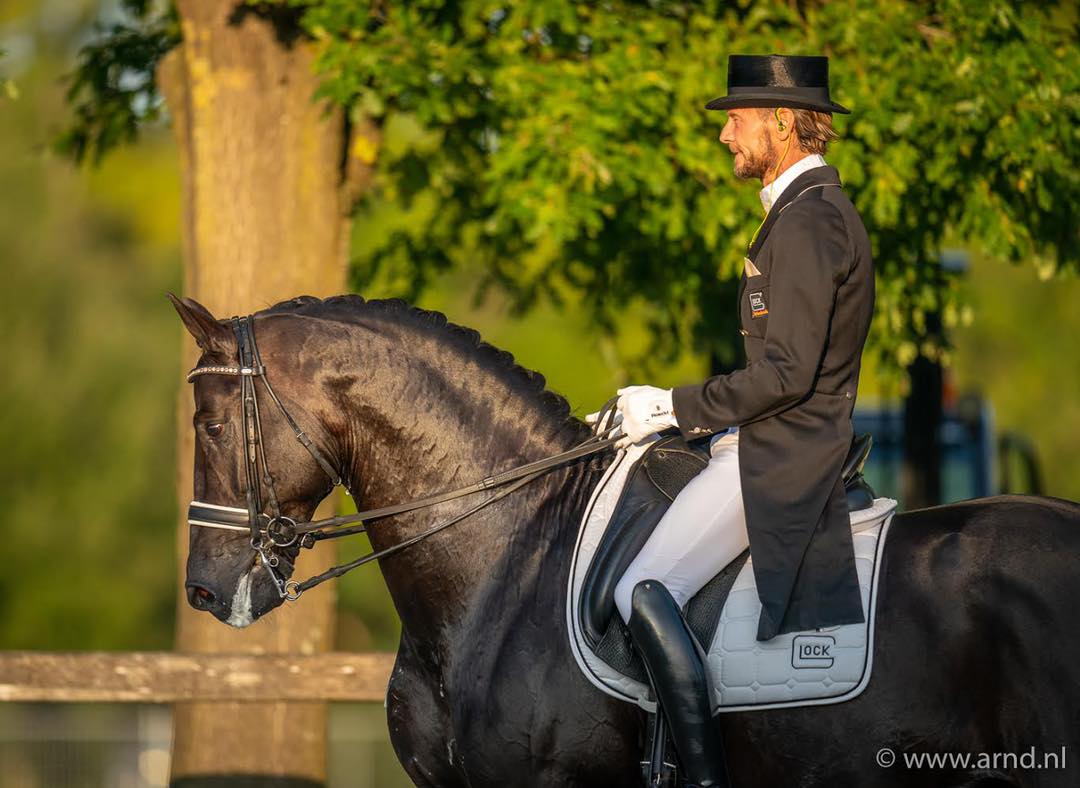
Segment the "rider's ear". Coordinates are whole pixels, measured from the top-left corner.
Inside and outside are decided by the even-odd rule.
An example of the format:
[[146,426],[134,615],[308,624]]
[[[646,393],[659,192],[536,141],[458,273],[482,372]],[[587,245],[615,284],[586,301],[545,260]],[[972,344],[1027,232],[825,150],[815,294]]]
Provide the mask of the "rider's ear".
[[203,352],[227,355],[232,349],[233,332],[225,325],[220,322],[202,305],[193,299],[189,298],[180,299],[170,292],[167,295],[187,329]]

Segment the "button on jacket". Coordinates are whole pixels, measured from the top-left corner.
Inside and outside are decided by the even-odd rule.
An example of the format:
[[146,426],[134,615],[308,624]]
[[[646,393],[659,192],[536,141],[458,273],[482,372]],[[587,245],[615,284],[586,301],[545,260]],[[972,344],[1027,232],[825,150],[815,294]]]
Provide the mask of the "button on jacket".
[[852,439],[851,419],[859,375],[861,354],[873,313],[874,279],[870,242],[860,217],[840,187],[838,171],[832,166],[817,166],[798,175],[775,200],[749,253],[751,277],[744,271],[739,290],[740,321],[747,360],[745,368],[672,390],[673,411],[684,437],[692,439],[734,426],[740,426],[739,463],[752,563],[762,607],[756,638],[763,640],[788,632],[864,621],[841,469]]

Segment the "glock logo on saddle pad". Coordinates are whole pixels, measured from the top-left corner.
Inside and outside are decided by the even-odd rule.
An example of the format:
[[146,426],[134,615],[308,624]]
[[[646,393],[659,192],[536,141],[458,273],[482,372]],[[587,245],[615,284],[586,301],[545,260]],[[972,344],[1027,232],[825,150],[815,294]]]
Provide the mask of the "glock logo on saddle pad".
[[835,645],[835,639],[830,636],[798,636],[793,639],[792,654],[792,667],[797,668],[824,668],[831,667],[834,661],[833,652]]

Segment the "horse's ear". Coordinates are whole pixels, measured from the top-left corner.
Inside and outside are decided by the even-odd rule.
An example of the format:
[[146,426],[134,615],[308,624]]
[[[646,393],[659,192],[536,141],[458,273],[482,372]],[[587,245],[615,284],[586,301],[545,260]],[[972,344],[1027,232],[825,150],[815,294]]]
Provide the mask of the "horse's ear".
[[170,292],[167,295],[187,329],[203,352],[226,355],[232,350],[232,331],[225,325],[218,321],[206,307],[191,298],[180,299]]

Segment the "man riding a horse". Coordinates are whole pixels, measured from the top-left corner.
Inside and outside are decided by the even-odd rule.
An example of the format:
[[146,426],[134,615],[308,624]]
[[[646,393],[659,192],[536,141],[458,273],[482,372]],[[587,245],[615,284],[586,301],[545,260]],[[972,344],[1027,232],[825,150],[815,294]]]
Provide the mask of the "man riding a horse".
[[618,584],[614,599],[643,661],[670,728],[689,785],[727,786],[718,717],[712,715],[713,694],[703,648],[685,621],[681,608],[720,570],[750,546],[762,609],[757,630],[758,641],[791,632],[864,621],[841,469],[852,440],[851,418],[858,384],[861,354],[874,310],[874,278],[870,244],[860,216],[842,190],[839,175],[822,157],[834,134],[830,113],[849,111],[829,99],[827,57],[732,55],[729,60],[728,95],[707,103],[706,109],[728,111],[719,139],[733,152],[735,176],[762,180],[760,196],[765,215],[746,252],[738,305],[747,363],[743,369],[672,389],[635,385],[618,390],[617,419],[621,416],[622,446],[637,443],[666,428],[676,426],[687,440],[710,436],[710,464],[680,492]]
[[[475,332],[399,300],[297,297],[250,315],[221,321],[195,299],[172,300],[202,354],[188,378],[195,386],[194,496],[185,586],[190,604],[233,626],[247,626],[318,585],[376,560],[403,627],[385,699],[389,736],[404,771],[423,788],[501,788],[506,785],[626,787],[642,784],[640,753],[649,725],[638,707],[655,698],[675,741],[684,784],[757,786],[955,788],[1076,786],[1076,769],[987,771],[967,764],[931,771],[886,765],[873,756],[885,746],[939,753],[1080,749],[1074,710],[1080,705],[1080,628],[1074,600],[1079,595],[1080,505],[1054,498],[1001,496],[900,513],[877,532],[856,533],[856,546],[876,539],[872,589],[862,561],[857,575],[842,479],[862,350],[873,307],[872,260],[864,227],[822,154],[833,135],[828,114],[847,111],[830,101],[825,58],[731,57],[728,95],[709,104],[729,112],[720,140],[733,149],[737,176],[761,178],[766,216],[749,246],[738,301],[748,364],[741,370],[668,391],[644,386],[620,390],[621,437],[603,437],[572,414],[571,404]],[[707,453],[692,447],[694,469],[664,514],[658,507],[636,557],[623,550],[609,588],[642,658],[640,692],[607,692],[582,659],[573,588],[581,588],[578,558],[607,480],[661,441],[621,454],[610,449],[674,426],[688,439],[709,437]],[[745,703],[765,658],[794,663],[797,632],[835,626],[806,640],[824,641],[864,621],[848,693],[785,698],[785,680],[761,703]],[[712,716],[709,679],[681,608],[689,596],[749,544],[753,552],[740,616],[713,631],[745,653],[709,651],[724,720]],[[301,549],[365,531],[374,551],[310,578],[293,577]],[[340,482],[362,511],[314,521],[316,506]],[[664,774],[662,725],[655,725],[648,775]],[[723,671],[749,653],[753,682]],[[815,666],[793,665],[813,683],[824,685]],[[698,594],[686,610],[700,635]],[[617,620],[612,643],[625,647]]]

